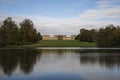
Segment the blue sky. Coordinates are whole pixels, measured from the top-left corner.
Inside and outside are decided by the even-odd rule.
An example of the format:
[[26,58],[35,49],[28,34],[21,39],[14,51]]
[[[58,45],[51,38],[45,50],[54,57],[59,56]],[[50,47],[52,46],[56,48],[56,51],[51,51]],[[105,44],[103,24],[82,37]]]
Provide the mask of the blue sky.
[[[23,0],[19,1],[15,0],[16,1],[12,0],[12,2],[10,2],[10,0],[9,1],[8,3],[4,2],[8,0],[5,0],[5,1],[1,1],[1,7],[3,8],[1,8],[3,12],[10,14],[14,14],[16,13],[30,15],[36,15],[48,17],[62,18],[71,17],[75,17],[77,16],[84,11],[90,9],[94,6],[96,6],[96,4],[92,2],[91,1],[91,0],[83,1],[85,0]],[[94,1],[96,0],[93,0]]]
[[3,21],[6,17],[10,16],[14,18],[12,19],[19,23],[20,22],[24,19],[27,18],[32,19],[34,23],[37,30],[41,32],[41,34],[48,34],[52,35],[57,34],[64,34],[68,35],[73,34],[77,34],[79,33],[79,29],[84,28],[90,29],[93,28],[97,28],[102,27],[109,24],[120,25],[120,4],[120,0],[0,0],[0,21]]

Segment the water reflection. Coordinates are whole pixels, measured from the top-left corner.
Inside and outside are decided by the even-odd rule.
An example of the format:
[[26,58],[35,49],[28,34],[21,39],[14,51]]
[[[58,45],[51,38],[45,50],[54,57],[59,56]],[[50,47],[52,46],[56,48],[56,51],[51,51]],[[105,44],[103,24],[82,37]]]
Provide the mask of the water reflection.
[[[27,75],[29,74],[31,76],[25,77],[30,80],[31,78],[38,77],[38,79],[42,79],[48,80],[49,77],[51,78],[52,75],[52,80],[53,79],[57,77],[54,76],[61,76],[65,78],[67,75],[67,78],[73,77],[74,78],[80,79],[78,76],[82,76],[79,74],[88,73],[86,72],[91,70],[90,69],[93,71],[95,70],[90,67],[93,67],[95,64],[95,66],[97,70],[95,71],[102,70],[104,68],[112,70],[116,68],[116,69],[120,69],[120,49],[94,49],[90,48],[92,49],[0,49],[0,68],[4,73],[6,75],[10,76],[19,69],[20,72],[24,73],[24,77],[20,75],[19,77],[13,77],[5,79],[8,80],[12,80],[15,78],[18,80],[24,79],[25,80],[24,78],[27,73]],[[47,75],[50,74],[51,74],[51,76],[49,76]],[[47,76],[48,78],[46,79],[46,74]],[[73,73],[74,71],[75,73],[75,74]],[[72,74],[73,76],[70,75]],[[91,66],[89,66],[90,64]],[[75,76],[76,74],[77,76]],[[34,73],[31,73],[32,72]]]
[[118,69],[120,66],[120,50],[111,50],[107,49],[109,50],[105,49],[107,50],[87,50],[77,51],[78,54],[78,52],[81,53],[80,58],[80,63],[83,64],[90,64],[94,65],[99,64],[99,66],[109,68],[107,69],[112,69],[117,67]]
[[11,75],[19,65],[21,71],[26,74],[30,73],[32,71],[35,64],[37,60],[39,54],[39,60],[40,58],[41,53],[40,50],[38,55],[38,51],[34,49],[1,49],[0,52],[0,66],[5,74],[7,75]]
[[51,55],[51,53],[55,53],[57,55],[52,58],[56,58],[59,59],[61,58],[68,53],[69,55],[69,53],[72,54],[72,53],[75,54],[81,54],[79,55],[80,63],[81,64],[89,64],[94,65],[99,64],[100,67],[106,67],[108,69],[119,68],[120,66],[120,49],[106,49],[108,48],[104,49],[94,49],[90,48],[92,49],[44,49],[43,48],[42,53],[47,55]]

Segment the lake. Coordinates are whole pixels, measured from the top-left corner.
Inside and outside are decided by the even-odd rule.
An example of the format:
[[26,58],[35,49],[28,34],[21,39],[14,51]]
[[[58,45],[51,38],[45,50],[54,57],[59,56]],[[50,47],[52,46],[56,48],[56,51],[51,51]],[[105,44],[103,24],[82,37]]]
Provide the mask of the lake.
[[1,48],[0,51],[0,80],[120,80],[120,49],[118,48],[89,48],[71,47],[56,47],[58,48],[50,47],[42,47],[40,48],[24,48],[26,49],[20,48],[12,49],[7,49]]

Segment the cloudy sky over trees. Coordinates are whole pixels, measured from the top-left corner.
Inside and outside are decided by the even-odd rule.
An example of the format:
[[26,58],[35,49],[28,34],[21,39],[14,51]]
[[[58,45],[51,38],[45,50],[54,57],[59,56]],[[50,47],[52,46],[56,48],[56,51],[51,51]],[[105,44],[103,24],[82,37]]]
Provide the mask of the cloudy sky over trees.
[[85,28],[89,29],[94,28],[99,28],[105,26],[109,24],[120,25],[120,0],[0,0],[0,22],[1,22],[6,18],[10,16],[11,17],[17,22],[19,23],[20,22],[24,19],[27,18],[31,19],[34,23],[35,24],[35,28],[38,28],[36,29],[42,33],[40,34],[48,34],[52,35],[57,34],[67,34],[65,35],[77,34],[81,28]]

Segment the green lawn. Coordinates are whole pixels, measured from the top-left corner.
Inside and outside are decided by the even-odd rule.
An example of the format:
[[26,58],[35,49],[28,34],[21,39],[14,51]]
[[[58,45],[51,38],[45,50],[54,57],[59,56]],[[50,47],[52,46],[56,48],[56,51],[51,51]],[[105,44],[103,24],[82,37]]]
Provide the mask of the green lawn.
[[28,46],[35,47],[96,47],[96,44],[94,43],[86,42],[82,42],[74,40],[42,40],[38,42],[38,43],[31,45]]

